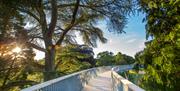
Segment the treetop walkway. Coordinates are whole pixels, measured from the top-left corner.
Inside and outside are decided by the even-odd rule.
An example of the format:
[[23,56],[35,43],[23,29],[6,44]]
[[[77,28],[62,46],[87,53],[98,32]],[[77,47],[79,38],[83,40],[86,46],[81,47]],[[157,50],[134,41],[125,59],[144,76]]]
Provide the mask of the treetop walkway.
[[137,86],[131,82],[121,76],[117,73],[116,72],[129,70],[133,68],[135,66],[133,65],[122,65],[118,66],[106,66],[94,68],[89,69],[78,72],[65,76],[61,77],[39,84],[33,86],[22,90],[20,91],[144,91],[143,89]]

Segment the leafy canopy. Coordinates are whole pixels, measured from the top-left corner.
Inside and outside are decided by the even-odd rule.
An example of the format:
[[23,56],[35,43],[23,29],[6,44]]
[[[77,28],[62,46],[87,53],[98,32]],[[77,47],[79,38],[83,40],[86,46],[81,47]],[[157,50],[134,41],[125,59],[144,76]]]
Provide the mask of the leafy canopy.
[[180,8],[180,1],[178,0],[165,0],[167,1],[161,0],[150,0],[152,1],[146,0],[141,0],[139,1],[141,8],[142,11],[145,12],[146,16],[144,20],[146,21],[146,27],[147,37],[152,35],[153,39],[146,43],[146,47],[144,51],[137,56],[137,57],[142,64],[144,64],[146,73],[144,78],[145,82],[144,86],[147,90],[166,91],[173,91],[178,89],[179,80],[180,78],[179,74],[180,68],[179,64],[180,54],[180,25],[180,14],[179,16]]

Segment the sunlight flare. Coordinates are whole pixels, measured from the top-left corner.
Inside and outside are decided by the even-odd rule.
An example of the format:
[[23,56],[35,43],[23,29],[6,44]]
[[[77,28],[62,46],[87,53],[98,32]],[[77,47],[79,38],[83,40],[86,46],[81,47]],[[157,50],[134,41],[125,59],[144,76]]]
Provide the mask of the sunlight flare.
[[11,51],[15,53],[19,53],[23,50],[19,47],[16,47]]

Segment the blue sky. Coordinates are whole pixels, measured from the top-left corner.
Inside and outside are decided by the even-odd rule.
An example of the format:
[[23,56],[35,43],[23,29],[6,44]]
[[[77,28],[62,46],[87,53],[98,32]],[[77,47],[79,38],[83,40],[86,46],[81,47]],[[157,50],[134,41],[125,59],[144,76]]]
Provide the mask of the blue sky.
[[[116,34],[108,32],[106,32],[104,33],[106,38],[108,39],[108,42],[106,44],[98,43],[98,47],[94,49],[95,54],[96,54],[103,51],[110,51],[114,53],[115,55],[118,52],[132,56],[134,56],[136,52],[143,50],[145,46],[144,43],[146,41],[145,38],[145,25],[146,24],[142,23],[142,20],[144,16],[143,14],[137,14],[128,18],[128,24],[127,24],[125,29],[124,29],[126,33],[124,34]],[[98,26],[101,28],[107,30],[105,25],[103,23]]]
[[[105,23],[102,23],[104,22],[98,24],[98,27],[102,29],[103,30],[105,30],[104,34],[108,41],[107,43],[103,44],[99,42],[98,43],[98,47],[96,48],[94,48],[95,56],[100,52],[105,51],[110,51],[114,53],[115,55],[118,52],[132,56],[134,56],[136,52],[143,50],[145,46],[144,43],[146,41],[145,38],[145,24],[141,22],[144,17],[144,15],[140,13],[133,16],[129,17],[128,18],[128,22],[125,29],[123,30],[127,33],[123,34],[116,34],[109,32],[108,31],[106,27]],[[36,56],[35,59],[40,59],[44,57],[44,53],[40,52],[36,52]],[[79,41],[81,43],[82,43],[80,39]]]

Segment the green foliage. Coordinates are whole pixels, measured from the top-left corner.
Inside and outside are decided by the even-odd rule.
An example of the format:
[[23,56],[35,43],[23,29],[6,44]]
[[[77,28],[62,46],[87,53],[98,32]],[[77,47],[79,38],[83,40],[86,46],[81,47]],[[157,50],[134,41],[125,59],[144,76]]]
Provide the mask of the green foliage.
[[132,58],[132,57],[125,54],[122,54],[119,52],[115,55],[114,56],[112,52],[104,51],[106,52],[102,52],[98,53],[96,61],[96,65],[98,66],[102,66],[115,65],[120,65],[131,64],[135,62],[134,58]]
[[135,62],[134,58],[125,54],[121,54],[119,51],[115,56],[116,65],[120,65],[131,64]]
[[60,64],[58,69],[57,70],[59,76],[61,76],[73,73],[78,71],[82,71],[81,70],[90,68],[91,65],[89,63],[85,62],[81,62],[77,60],[62,60],[62,64]]
[[22,50],[21,52],[17,53],[13,53],[12,50],[13,49],[16,47],[15,43],[10,43],[12,44],[1,44],[0,47],[0,90],[3,91],[19,91],[19,89],[23,88],[29,85],[37,84],[38,82],[38,80],[33,79],[29,79],[28,76],[29,75],[37,73],[39,73],[38,70],[42,71],[41,67],[39,67],[39,65],[34,59],[35,54],[34,53],[32,49],[25,46],[21,46]]
[[147,36],[152,36],[153,38],[152,40],[146,43],[146,47],[144,51],[136,56],[136,60],[137,59],[139,63],[144,65],[146,74],[145,75],[143,85],[147,91],[177,91],[178,89],[178,85],[180,82],[180,78],[179,74],[180,70],[180,66],[179,62],[180,58],[180,40],[179,42],[180,36],[180,26],[179,28],[180,22],[179,12],[180,5],[180,1],[178,0],[166,0],[168,1],[160,0],[152,0],[149,4],[149,0],[140,0],[141,10],[142,10],[146,13],[146,17],[145,19],[147,22],[146,26]]
[[115,60],[112,52],[104,51],[106,52],[102,52],[98,53],[96,61],[97,62],[96,65],[99,66],[104,66],[115,65]]
[[82,45],[66,45],[68,46],[60,47],[58,48],[56,59],[56,70],[58,71],[57,73],[61,76],[63,75],[72,73],[78,71],[89,68],[94,66],[95,62],[94,58],[93,57],[94,54],[92,48],[88,47],[90,46]]
[[139,73],[135,70],[128,70],[130,71],[120,72],[119,74],[130,81],[138,86],[140,86],[142,84],[141,80],[143,76],[144,75]]

